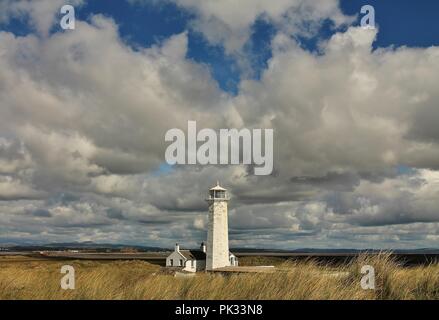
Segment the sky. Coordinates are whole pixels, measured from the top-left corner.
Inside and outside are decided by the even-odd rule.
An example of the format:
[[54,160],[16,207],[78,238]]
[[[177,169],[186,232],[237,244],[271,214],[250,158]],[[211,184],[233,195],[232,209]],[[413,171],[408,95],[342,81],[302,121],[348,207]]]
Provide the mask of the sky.
[[[241,0],[239,6],[232,0],[74,0],[67,2],[75,7],[76,30],[62,30],[59,24],[64,0],[0,0],[0,244],[15,243],[30,244],[83,241],[169,247],[178,241],[184,247],[195,247],[206,238],[207,205],[204,200],[208,190],[218,179],[229,191],[229,235],[231,247],[294,249],[301,248],[361,248],[406,249],[439,247],[439,96],[437,88],[439,80],[439,2],[432,0],[415,1],[305,0]],[[268,176],[255,176],[249,167],[242,165],[216,166],[184,165],[171,167],[165,163],[165,132],[172,128],[185,128],[190,119],[207,128],[272,128],[274,132],[274,172]],[[360,26],[362,5],[375,7],[376,29],[365,29]]]

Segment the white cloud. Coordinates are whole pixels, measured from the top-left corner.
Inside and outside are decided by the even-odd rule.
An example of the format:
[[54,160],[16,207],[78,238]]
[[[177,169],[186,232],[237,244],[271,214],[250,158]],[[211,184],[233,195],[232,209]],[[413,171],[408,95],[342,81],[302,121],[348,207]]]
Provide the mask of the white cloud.
[[[377,31],[350,28],[344,33],[336,33],[322,48],[322,55],[314,55],[302,49],[292,40],[287,40],[281,36],[274,40],[274,53],[267,70],[263,73],[261,81],[244,81],[241,85],[241,93],[233,100],[246,126],[275,128],[275,168],[292,176],[323,176],[330,172],[374,172],[384,174],[401,163],[421,168],[439,168],[439,163],[434,156],[439,150],[435,142],[434,125],[428,121],[418,121],[419,115],[425,113],[434,118],[437,110],[431,107],[439,102],[439,97],[433,85],[439,63],[439,48],[417,49],[404,48],[372,50],[372,44]],[[429,132],[429,139],[423,139],[419,134],[413,139],[413,132]],[[421,100],[413,100],[413,96],[423,96]]]
[[251,28],[254,22],[259,18],[267,19],[272,23],[285,32],[292,35],[308,35],[315,34],[318,28],[324,20],[329,19],[333,21],[336,26],[350,22],[350,18],[343,15],[339,9],[337,0],[310,1],[296,0],[280,0],[276,1],[254,0],[243,0],[239,1],[239,6],[234,0],[215,1],[217,0],[172,0],[177,4],[182,7],[195,12],[197,16],[192,23],[194,29],[204,34],[209,41],[216,44],[223,44],[228,53],[239,53],[251,35]]

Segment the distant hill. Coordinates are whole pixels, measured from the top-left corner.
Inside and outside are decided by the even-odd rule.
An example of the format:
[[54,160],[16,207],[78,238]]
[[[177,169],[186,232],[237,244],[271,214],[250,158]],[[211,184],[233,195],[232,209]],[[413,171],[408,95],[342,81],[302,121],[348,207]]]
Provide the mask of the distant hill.
[[169,250],[159,247],[145,246],[131,245],[121,244],[95,243],[87,241],[88,242],[81,242],[53,243],[37,245],[11,245],[5,246],[2,244],[0,244],[0,248],[6,248],[10,251],[39,251],[62,250],[78,250],[111,251],[119,251],[122,249],[131,248],[136,250],[140,252],[161,251],[165,251]]
[[[96,243],[89,241],[83,242],[74,242],[39,244],[38,245],[26,244],[0,243],[0,249],[6,249],[9,251],[39,251],[62,250],[84,250],[105,251],[118,251],[129,248],[136,250],[139,252],[160,252],[172,250],[174,248],[168,248],[149,246],[103,243]],[[347,248],[343,249],[328,249],[304,248],[288,250],[275,249],[245,248],[241,248],[230,248],[231,251],[235,253],[280,253],[327,254],[341,254],[372,253],[376,253],[382,251],[391,251],[398,254],[439,254],[439,249],[431,248],[409,249],[397,249],[393,250],[389,249],[351,249]]]
[[384,251],[392,251],[393,253],[402,254],[439,254],[439,249],[431,248],[407,249],[329,249],[303,248],[290,250],[270,249],[246,248],[231,248],[230,250],[237,253],[245,252],[246,253],[285,253],[324,254],[339,254],[374,253],[378,253]]

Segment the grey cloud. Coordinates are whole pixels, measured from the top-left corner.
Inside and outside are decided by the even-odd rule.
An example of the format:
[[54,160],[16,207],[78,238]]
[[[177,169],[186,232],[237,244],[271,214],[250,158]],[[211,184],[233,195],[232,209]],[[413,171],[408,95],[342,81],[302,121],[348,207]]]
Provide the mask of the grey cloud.
[[291,178],[292,183],[307,184],[314,186],[318,188],[324,188],[332,190],[344,191],[348,191],[352,190],[355,186],[359,184],[361,179],[359,175],[352,173],[346,172],[342,173],[332,172],[328,172],[325,176],[321,177],[295,177]]
[[52,215],[50,211],[45,209],[38,209],[33,211],[32,210],[31,215],[32,215],[36,217],[52,217]]
[[117,209],[111,208],[110,208],[106,210],[107,214],[108,217],[114,219],[122,219],[124,218],[123,213],[122,211]]

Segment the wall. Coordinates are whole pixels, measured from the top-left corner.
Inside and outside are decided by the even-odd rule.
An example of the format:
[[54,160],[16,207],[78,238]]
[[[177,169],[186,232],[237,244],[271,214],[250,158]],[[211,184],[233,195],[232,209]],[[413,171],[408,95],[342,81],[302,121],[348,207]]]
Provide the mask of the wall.
[[208,236],[207,243],[207,254],[206,269],[210,270],[223,267],[230,265],[229,256],[228,229],[228,204],[226,200],[210,200],[209,203]]
[[169,255],[166,259],[166,266],[169,267],[171,266],[171,259],[175,260],[174,261],[173,267],[177,267],[180,266],[179,263],[182,258],[183,262],[183,266],[186,260],[183,255],[175,251]]

